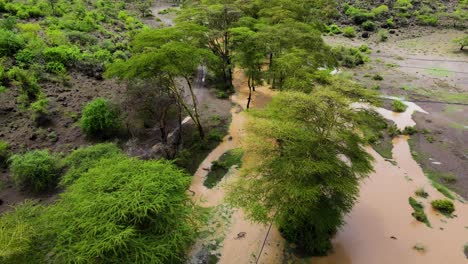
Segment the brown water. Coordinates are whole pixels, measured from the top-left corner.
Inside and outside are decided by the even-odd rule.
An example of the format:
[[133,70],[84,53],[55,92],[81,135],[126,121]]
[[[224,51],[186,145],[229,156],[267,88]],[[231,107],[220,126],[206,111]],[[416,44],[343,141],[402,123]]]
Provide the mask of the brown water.
[[[445,263],[454,264],[468,263],[463,253],[463,245],[468,242],[468,209],[466,204],[455,201],[457,217],[449,219],[432,210],[430,204],[430,200],[445,198],[433,188],[420,167],[412,157],[406,136],[394,138],[393,155],[397,166],[386,161],[372,149],[367,149],[375,159],[374,172],[362,183],[359,200],[347,218],[347,223],[334,239],[334,252],[326,257],[303,260],[310,263],[329,264],[419,263],[438,264]],[[219,263],[255,263],[268,230],[267,226],[252,223],[245,219],[241,210],[237,210],[232,217],[232,223],[223,242],[222,255]],[[246,118],[244,113],[239,111],[239,107],[234,107],[232,111],[233,116],[230,131],[231,140],[226,139],[208,156],[194,176],[191,189],[196,192],[194,199],[204,206],[214,206],[223,202],[225,181],[213,189],[208,189],[202,185],[208,172],[202,168],[207,168],[224,153],[231,149],[241,147]],[[259,263],[283,263],[284,241],[274,226],[267,238]],[[418,199],[424,204],[432,229],[411,217],[412,210],[407,199],[414,195],[414,191],[422,186],[430,195],[428,199]],[[395,122],[400,129],[414,125],[411,115],[415,111],[425,112],[415,104],[407,103],[409,107],[405,113],[398,114],[381,108],[375,109],[386,118]],[[246,81],[242,71],[236,70],[235,75],[236,94],[230,99],[235,103],[245,107],[248,93]],[[254,95],[252,104],[254,108],[262,107],[271,100],[272,92],[268,87],[259,87]],[[413,249],[416,244],[424,245],[426,252],[420,252]],[[237,233],[246,232],[245,238],[237,239]],[[228,181],[234,179],[238,174],[234,174]]]

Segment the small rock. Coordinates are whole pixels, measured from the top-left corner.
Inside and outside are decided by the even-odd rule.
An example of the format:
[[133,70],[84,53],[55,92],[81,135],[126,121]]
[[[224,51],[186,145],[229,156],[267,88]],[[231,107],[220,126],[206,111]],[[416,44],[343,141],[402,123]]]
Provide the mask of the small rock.
[[238,233],[236,238],[234,239],[238,239],[245,238],[246,234],[246,232],[242,232]]
[[0,205],[3,205],[4,202],[1,198],[0,201]]
[[37,134],[33,133],[35,134],[32,134],[29,138],[29,139],[34,141],[35,140],[37,139]]
[[390,34],[394,34],[397,32],[393,29],[392,29],[390,30],[389,31]]
[[361,36],[363,37],[361,38],[369,38],[369,32],[363,32]]
[[201,168],[206,171],[210,171],[210,168],[204,167],[205,168]]
[[232,141],[233,139],[232,135],[231,137],[230,135],[228,138],[229,141]]
[[394,240],[396,240],[398,239],[394,236],[389,237]]

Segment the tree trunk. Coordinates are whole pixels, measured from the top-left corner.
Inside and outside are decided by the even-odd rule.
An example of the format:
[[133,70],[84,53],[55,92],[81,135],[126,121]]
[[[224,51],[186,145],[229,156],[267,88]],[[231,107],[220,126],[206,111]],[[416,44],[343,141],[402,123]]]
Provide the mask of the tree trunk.
[[248,77],[248,81],[249,93],[248,100],[246,108],[249,109],[250,107],[250,105],[252,97],[252,92],[251,79],[252,78]]
[[198,110],[197,100],[193,90],[193,88],[189,78],[186,76],[184,77],[186,81],[190,91],[193,105],[194,109],[195,115],[196,120],[194,120],[197,126],[201,139],[204,139],[204,132],[203,128],[201,124],[200,118]]
[[168,109],[167,107],[162,113],[159,120],[159,126],[161,134],[161,139],[162,143],[166,145],[168,141],[166,126],[166,120]]

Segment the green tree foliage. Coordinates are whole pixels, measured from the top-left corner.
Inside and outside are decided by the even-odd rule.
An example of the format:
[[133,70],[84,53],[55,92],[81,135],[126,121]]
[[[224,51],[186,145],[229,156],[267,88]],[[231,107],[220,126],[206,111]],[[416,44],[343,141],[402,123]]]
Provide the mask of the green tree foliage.
[[109,137],[121,127],[121,122],[118,109],[113,105],[107,99],[101,98],[97,98],[90,102],[84,107],[81,119],[81,127],[86,134],[86,135],[96,137]]
[[[187,30],[191,29],[202,30],[200,27],[184,24],[180,26],[168,29],[156,29],[145,31],[137,35],[133,43],[135,55],[126,61],[119,61],[109,66],[105,76],[110,77],[118,77],[122,79],[128,80],[149,79],[158,80],[158,84],[170,92],[196,124],[201,138],[204,138],[204,131],[200,118],[199,109],[193,87],[191,77],[201,65],[208,65],[217,59],[209,51],[196,45],[197,41],[193,40],[193,36],[188,35]],[[191,98],[191,105],[186,102],[183,95],[184,89],[176,80],[177,76],[183,78],[190,92]]]
[[74,182],[84,173],[98,164],[101,159],[107,159],[122,155],[121,151],[116,145],[109,143],[104,143],[88,147],[75,150],[67,156],[64,160],[64,164],[67,168],[67,172],[62,178],[59,185],[66,186],[70,185]]
[[455,207],[452,201],[447,199],[442,199],[438,200],[435,200],[431,202],[432,207],[437,210],[444,214],[449,215],[450,215],[455,211]]
[[47,191],[55,187],[57,182],[58,177],[62,168],[58,158],[54,155],[45,150],[34,150],[36,151],[31,151],[24,154],[19,154],[13,155],[10,159],[11,164],[10,167],[12,178],[15,184],[20,187],[36,193]]
[[350,211],[358,195],[359,180],[372,170],[371,157],[362,147],[364,140],[356,131],[355,112],[349,105],[351,101],[336,87],[321,87],[308,94],[293,92],[282,92],[263,110],[252,111],[248,128],[249,134],[246,155],[255,161],[252,166],[246,167],[240,180],[232,186],[229,198],[230,203],[243,208],[252,219],[262,222],[274,221],[286,239],[296,244],[305,252],[316,255],[326,254],[331,248],[331,238],[344,223],[344,215]]
[[[44,207],[32,206],[31,202],[19,206],[13,211],[0,218],[0,240],[2,244],[0,251],[0,262],[5,263],[167,263],[182,263],[188,248],[194,240],[199,219],[186,193],[191,180],[189,176],[168,161],[145,161],[129,158],[119,152],[115,146],[108,144],[75,151],[66,161],[77,177],[68,186],[66,190],[54,204]],[[84,159],[83,168],[78,164],[80,157]]]

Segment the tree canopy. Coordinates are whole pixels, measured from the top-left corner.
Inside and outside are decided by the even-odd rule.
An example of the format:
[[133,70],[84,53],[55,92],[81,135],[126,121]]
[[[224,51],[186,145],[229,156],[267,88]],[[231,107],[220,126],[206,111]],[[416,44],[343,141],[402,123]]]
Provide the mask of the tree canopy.
[[262,222],[274,221],[286,239],[297,244],[301,249],[308,253],[318,255],[326,254],[331,248],[331,238],[344,222],[344,215],[350,211],[358,196],[359,188],[359,180],[372,170],[371,157],[362,146],[365,142],[358,132],[355,117],[356,112],[350,106],[351,100],[336,89],[318,89],[309,94],[298,92],[280,92],[264,110],[252,110],[250,116],[246,155],[251,159],[244,171],[242,178],[232,186],[229,199],[234,205],[242,207],[252,219]]

